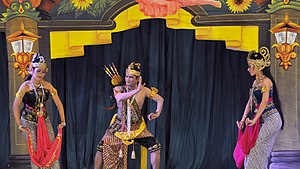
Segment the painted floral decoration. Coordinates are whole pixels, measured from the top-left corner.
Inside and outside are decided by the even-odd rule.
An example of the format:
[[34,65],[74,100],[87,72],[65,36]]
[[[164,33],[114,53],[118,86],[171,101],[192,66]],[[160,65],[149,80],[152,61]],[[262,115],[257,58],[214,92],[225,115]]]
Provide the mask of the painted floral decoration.
[[62,0],[60,4],[59,5],[58,11],[58,15],[61,14],[71,14],[71,13],[75,14],[76,19],[77,18],[83,14],[86,13],[95,17],[99,17],[104,11],[104,10],[118,1],[119,0]]
[[248,10],[251,5],[252,1],[253,0],[227,0],[226,3],[230,11],[234,13],[242,13]]
[[75,8],[77,8],[79,10],[85,10],[93,4],[93,0],[72,0],[72,2]]

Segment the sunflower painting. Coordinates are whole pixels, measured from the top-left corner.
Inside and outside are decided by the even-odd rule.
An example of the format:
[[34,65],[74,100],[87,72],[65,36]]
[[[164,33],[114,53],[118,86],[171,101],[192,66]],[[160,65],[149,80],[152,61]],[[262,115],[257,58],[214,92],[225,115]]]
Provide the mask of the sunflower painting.
[[93,0],[72,0],[72,2],[75,8],[77,8],[79,10],[85,10],[89,7],[90,7],[91,4],[93,4]]
[[248,10],[252,2],[252,0],[227,0],[226,3],[230,11],[234,13],[242,13]]
[[69,14],[74,13],[76,18],[80,17],[82,14],[86,13],[92,16],[97,18],[98,17],[103,13],[105,9],[114,4],[117,0],[62,0],[57,11],[58,13],[57,12],[58,15],[63,14]]

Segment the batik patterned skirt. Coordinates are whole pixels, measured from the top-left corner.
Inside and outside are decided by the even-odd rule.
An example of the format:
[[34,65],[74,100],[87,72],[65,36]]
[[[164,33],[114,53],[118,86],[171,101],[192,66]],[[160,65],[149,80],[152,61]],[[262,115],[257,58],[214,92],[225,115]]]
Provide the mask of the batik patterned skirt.
[[261,127],[260,130],[255,146],[251,149],[249,154],[245,159],[244,163],[245,165],[245,169],[267,169],[268,162],[268,158],[272,150],[274,143],[279,132],[282,124],[281,118],[279,113],[277,112],[276,112],[264,118],[263,119],[264,122]]
[[[35,152],[36,151],[37,143],[37,127],[38,127],[36,122],[34,122],[27,120],[22,117],[21,118],[21,124],[25,127],[27,127],[30,131],[30,136],[32,139],[32,144],[34,148]],[[46,117],[45,119],[45,123],[48,130],[48,134],[51,142],[54,140],[54,133],[51,122],[49,118],[50,117]],[[47,167],[40,168],[36,166],[31,162],[31,169],[60,169],[59,161],[58,160],[54,162],[50,168],[45,168]],[[27,142],[27,133],[23,132],[23,135],[25,138]]]

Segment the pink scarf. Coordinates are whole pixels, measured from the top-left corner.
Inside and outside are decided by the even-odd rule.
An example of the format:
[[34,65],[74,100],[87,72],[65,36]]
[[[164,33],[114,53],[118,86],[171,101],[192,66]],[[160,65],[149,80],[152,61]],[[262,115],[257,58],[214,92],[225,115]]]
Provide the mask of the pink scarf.
[[245,157],[249,154],[250,150],[255,146],[256,140],[257,140],[260,128],[260,119],[258,119],[255,125],[251,126],[246,126],[244,133],[243,133],[241,129],[239,129],[238,134],[238,138],[236,146],[233,153],[233,156],[236,162],[236,166],[240,169],[242,166],[244,162]]

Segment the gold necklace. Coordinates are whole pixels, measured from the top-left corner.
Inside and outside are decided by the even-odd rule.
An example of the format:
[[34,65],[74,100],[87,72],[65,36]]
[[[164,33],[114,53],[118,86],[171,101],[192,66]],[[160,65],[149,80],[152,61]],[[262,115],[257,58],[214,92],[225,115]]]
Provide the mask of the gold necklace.
[[263,76],[259,78],[260,77],[256,76],[256,82],[254,87],[256,87],[265,76],[264,74]]
[[264,74],[262,77],[261,77],[257,79],[262,80],[265,76]]
[[41,83],[37,84],[33,84],[35,83],[32,84],[36,87],[40,87],[41,85]]
[[43,106],[44,108],[44,102],[43,104],[44,100],[44,94],[45,96],[44,88],[40,82],[39,86],[41,87],[42,91],[42,99],[40,98],[35,87],[36,85],[35,84],[31,82],[32,88],[34,89],[37,100],[38,101],[39,111],[42,111]]
[[36,87],[40,87],[41,86],[41,82],[38,82],[36,85],[31,79],[30,83]]

